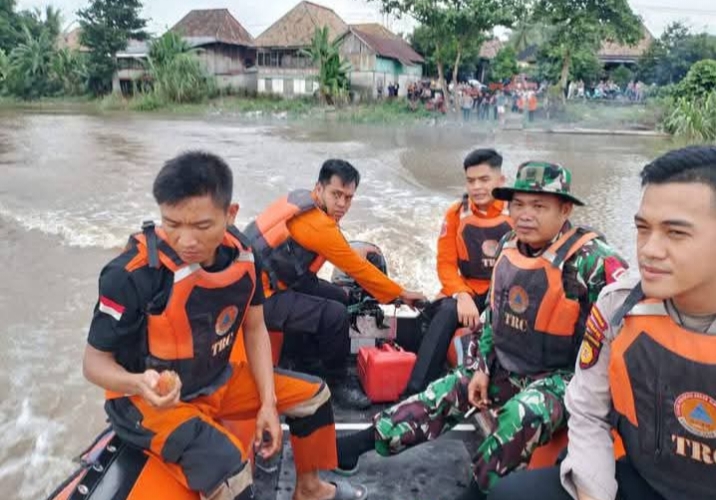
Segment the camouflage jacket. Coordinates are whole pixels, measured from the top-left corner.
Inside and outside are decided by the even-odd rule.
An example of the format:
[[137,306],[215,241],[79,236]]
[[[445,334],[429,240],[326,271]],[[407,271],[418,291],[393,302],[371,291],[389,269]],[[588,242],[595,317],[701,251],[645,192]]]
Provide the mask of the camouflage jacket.
[[[602,289],[608,284],[614,282],[628,267],[626,261],[600,237],[588,242],[568,260],[564,263],[562,280],[567,298],[580,302],[580,319],[577,324],[577,334],[582,336],[585,322]],[[492,312],[488,295],[488,300],[482,318],[482,331],[478,341],[476,336],[466,345],[465,364],[471,370],[488,372],[495,361],[492,322]],[[568,221],[553,241],[554,243],[573,227]],[[530,252],[526,246],[518,244],[519,251],[524,255],[531,257],[540,256]],[[500,243],[500,253],[505,243],[514,237],[514,231],[504,236]]]

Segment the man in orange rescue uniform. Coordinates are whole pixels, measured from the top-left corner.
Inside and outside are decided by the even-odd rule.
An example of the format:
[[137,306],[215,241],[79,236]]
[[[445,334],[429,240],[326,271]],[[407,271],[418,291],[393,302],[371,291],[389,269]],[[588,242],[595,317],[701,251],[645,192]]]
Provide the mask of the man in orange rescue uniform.
[[406,394],[411,395],[423,391],[428,383],[439,377],[452,338],[459,324],[474,330],[478,328],[480,315],[483,311],[500,240],[512,229],[511,220],[507,214],[505,201],[493,199],[492,190],[502,186],[505,180],[501,170],[503,159],[494,149],[479,149],[470,153],[465,159],[463,165],[465,172],[467,193],[447,210],[437,244],[437,271],[442,287],[438,300],[431,305],[431,321],[420,347],[416,363],[408,384]]
[[[641,174],[643,194],[635,219],[639,276],[626,277],[603,290],[589,320],[575,374],[567,390],[566,405],[570,414],[568,456],[559,467],[518,474],[499,485],[493,497],[506,500],[682,500],[704,500],[716,498],[716,281],[716,147],[696,146],[670,152],[645,167]],[[622,439],[627,456],[616,461],[611,430],[615,427]]]
[[[325,377],[336,401],[344,406],[360,409],[369,408],[370,402],[354,380],[347,377],[347,363],[350,352],[349,317],[346,306],[348,298],[342,288],[319,279],[316,274],[325,262],[329,261],[349,276],[380,302],[388,303],[398,298],[409,304],[425,299],[423,294],[406,290],[382,273],[354,250],[343,236],[338,224],[349,210],[360,181],[360,174],[349,162],[331,158],[323,164],[314,191],[296,190],[275,202],[245,229],[246,234],[261,257],[263,286],[266,297],[265,309],[267,329],[283,332],[287,350],[300,358],[305,351],[316,347],[321,364],[319,373]],[[310,345],[305,345],[303,336],[310,337]]]
[[[171,473],[186,487],[200,493],[202,499],[229,500],[253,498],[251,467],[245,450],[250,446],[259,447],[261,456],[268,457],[277,451],[282,439],[278,413],[286,415],[298,474],[293,500],[359,499],[368,497],[364,487],[354,488],[345,482],[323,483],[317,471],[336,467],[335,430],[329,388],[318,378],[272,369],[269,340],[263,318],[263,291],[257,284],[257,261],[245,238],[233,225],[239,206],[232,203],[232,173],[220,157],[192,151],[168,161],[155,179],[153,192],[162,216],[161,228],[145,222],[142,232],[131,237],[125,251],[104,268],[99,279],[99,297],[89,333],[83,364],[85,378],[108,391],[105,408],[116,433],[127,442],[149,451],[167,464]],[[257,417],[255,442],[241,443],[217,422],[223,419]],[[228,359],[239,334],[244,336],[248,362],[234,364]],[[177,373],[172,383],[164,384],[166,374]]]
[[473,480],[458,500],[484,500],[491,489],[505,476],[529,462],[532,453],[566,425],[563,397],[580,347],[584,324],[601,290],[626,264],[598,233],[570,223],[574,205],[584,205],[571,191],[571,172],[562,166],[544,162],[529,162],[520,166],[514,186],[496,188],[492,196],[509,202],[515,229],[503,238],[492,278],[482,332],[466,337],[464,361],[447,375],[430,383],[426,390],[374,416],[372,427],[339,439],[339,470],[346,474],[354,472],[361,454],[374,449],[383,456],[395,455],[429,440],[434,440],[462,421],[472,407],[490,411],[495,419],[472,459]]

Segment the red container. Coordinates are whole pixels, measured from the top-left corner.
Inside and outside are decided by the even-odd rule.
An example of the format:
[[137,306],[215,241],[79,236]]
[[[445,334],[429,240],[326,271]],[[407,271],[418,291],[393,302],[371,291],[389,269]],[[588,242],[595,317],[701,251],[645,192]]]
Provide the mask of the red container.
[[374,403],[394,402],[398,400],[401,394],[407,386],[409,378],[416,361],[416,355],[392,344],[384,344],[380,347],[363,347],[359,349],[357,363],[358,373],[363,389],[370,400]]

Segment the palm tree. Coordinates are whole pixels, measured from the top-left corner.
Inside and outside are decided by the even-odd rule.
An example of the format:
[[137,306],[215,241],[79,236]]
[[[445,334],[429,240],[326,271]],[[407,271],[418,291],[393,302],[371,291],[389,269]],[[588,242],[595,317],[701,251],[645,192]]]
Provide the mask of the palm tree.
[[0,90],[2,90],[3,85],[9,71],[9,60],[7,55],[4,50],[0,49]]
[[339,40],[329,42],[329,29],[325,27],[317,28],[311,41],[311,46],[307,49],[301,50],[300,54],[309,58],[319,69],[318,81],[321,100],[330,104],[334,104],[337,98],[345,94],[349,86],[349,73],[351,69],[350,64],[341,59],[339,50],[340,44]]
[[178,103],[199,101],[208,95],[210,88],[209,79],[201,66],[200,62],[187,42],[175,33],[169,32],[152,42],[150,49],[147,66],[152,79],[152,83],[155,93],[162,99]]
[[33,37],[26,25],[23,29],[25,40],[10,52],[9,60],[8,87],[11,93],[24,99],[32,99],[48,95],[53,91],[51,78],[52,70],[52,63],[55,53],[54,40],[48,30],[43,30],[37,39]]
[[89,76],[87,70],[85,57],[79,52],[65,48],[57,51],[52,62],[52,70],[54,79],[60,84],[65,95],[80,95],[86,91]]

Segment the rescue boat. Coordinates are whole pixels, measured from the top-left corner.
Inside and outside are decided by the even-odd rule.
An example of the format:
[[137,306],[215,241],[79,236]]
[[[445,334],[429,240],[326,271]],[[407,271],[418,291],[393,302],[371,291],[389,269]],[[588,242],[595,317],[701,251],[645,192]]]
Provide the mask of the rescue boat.
[[[162,461],[122,441],[109,427],[101,432],[78,458],[79,467],[49,495],[48,500],[200,500],[198,493],[188,490],[175,480]],[[400,345],[407,351],[417,352],[425,325],[420,313],[399,304],[381,305],[354,282],[351,278],[336,269],[331,279],[332,283],[343,286],[350,298],[352,352],[357,355],[361,348],[387,342]],[[376,406],[365,412],[357,412],[336,407],[337,428],[354,429],[361,424],[369,425],[372,415],[385,406]],[[249,419],[240,421],[223,421],[224,426],[243,442],[252,442],[256,421]],[[385,259],[380,249],[370,243],[352,242],[353,246],[382,271],[387,274]],[[559,451],[563,449],[566,442],[566,433],[562,438],[535,455],[534,463],[540,465],[553,464]],[[277,481],[257,481],[257,499],[277,499]],[[274,366],[279,363],[282,347],[282,333],[269,331]],[[461,330],[456,333],[456,341],[448,356],[448,363],[453,366],[459,362],[459,338],[469,331]],[[234,361],[246,360],[241,335],[231,356]],[[406,475],[397,470],[395,481]],[[455,471],[450,469],[445,477],[453,478]],[[371,495],[371,498],[384,498],[379,495]],[[251,463],[255,464],[254,457],[250,455]],[[455,487],[455,483],[442,488]]]

